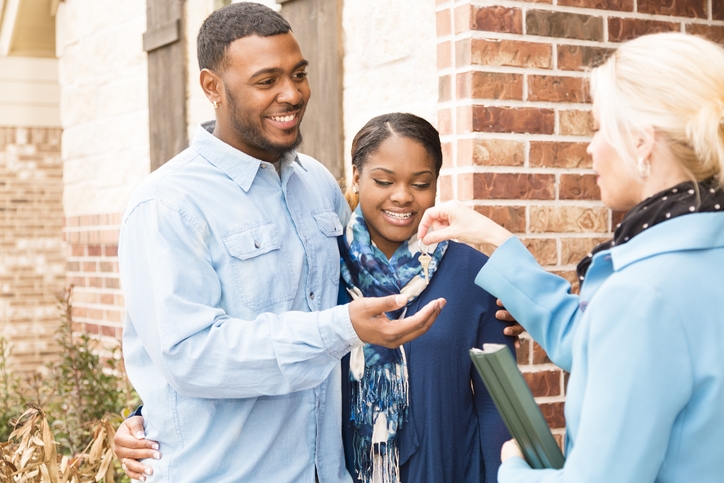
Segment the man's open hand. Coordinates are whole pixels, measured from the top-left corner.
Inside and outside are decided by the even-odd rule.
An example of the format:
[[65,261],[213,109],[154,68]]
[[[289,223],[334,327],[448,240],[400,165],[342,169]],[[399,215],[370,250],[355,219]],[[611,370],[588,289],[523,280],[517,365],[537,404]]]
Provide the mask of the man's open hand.
[[379,298],[374,297],[358,299],[349,304],[349,313],[352,324],[359,338],[364,342],[389,348],[395,348],[427,332],[445,305],[447,300],[441,298],[430,302],[414,315],[400,320],[390,320],[385,313],[404,307],[408,299],[403,295],[393,295]]

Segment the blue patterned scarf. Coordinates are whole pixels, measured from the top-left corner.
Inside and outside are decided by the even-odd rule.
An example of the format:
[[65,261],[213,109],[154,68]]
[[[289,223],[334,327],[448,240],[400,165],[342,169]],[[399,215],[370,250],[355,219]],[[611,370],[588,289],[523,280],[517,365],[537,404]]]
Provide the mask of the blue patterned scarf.
[[[351,417],[354,428],[354,438],[355,466],[358,478],[364,482],[394,483],[399,481],[399,450],[397,442],[397,433],[406,419],[408,401],[406,361],[403,348],[393,349],[368,344],[352,352],[350,361]],[[417,237],[413,237],[399,247],[389,260],[371,241],[368,229],[358,206],[346,227],[344,236],[340,237],[341,271],[344,286],[353,298],[385,296],[402,293],[408,296],[408,306],[427,287],[419,260],[420,252]],[[447,241],[428,247],[432,258],[429,267],[429,278],[433,275],[447,247]],[[407,307],[386,314],[393,320],[404,316]]]

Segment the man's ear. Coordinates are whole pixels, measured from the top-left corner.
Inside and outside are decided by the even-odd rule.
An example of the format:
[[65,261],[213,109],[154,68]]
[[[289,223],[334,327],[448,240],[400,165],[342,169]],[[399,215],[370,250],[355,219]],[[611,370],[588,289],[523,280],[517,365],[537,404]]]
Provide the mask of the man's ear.
[[220,104],[223,98],[223,82],[217,74],[206,68],[203,68],[200,73],[200,84],[206,96],[212,104],[216,102]]

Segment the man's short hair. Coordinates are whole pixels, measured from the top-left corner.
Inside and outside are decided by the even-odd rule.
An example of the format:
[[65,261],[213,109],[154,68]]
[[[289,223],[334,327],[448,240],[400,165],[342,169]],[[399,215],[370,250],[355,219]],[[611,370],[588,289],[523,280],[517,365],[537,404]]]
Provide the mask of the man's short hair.
[[291,31],[291,25],[278,13],[262,4],[247,2],[241,2],[228,5],[212,13],[203,23],[200,29],[197,40],[197,56],[200,69],[207,69],[216,72],[224,69],[228,62],[226,54],[230,44],[237,39],[253,35],[265,37],[287,33]]

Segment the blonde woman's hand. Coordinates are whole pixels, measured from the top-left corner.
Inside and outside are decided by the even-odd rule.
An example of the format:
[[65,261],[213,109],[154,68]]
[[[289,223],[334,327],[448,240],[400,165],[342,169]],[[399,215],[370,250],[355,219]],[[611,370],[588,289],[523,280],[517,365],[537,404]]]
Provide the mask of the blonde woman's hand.
[[486,217],[478,213],[471,208],[457,201],[449,201],[430,208],[424,213],[418,228],[418,238],[428,245],[446,240],[454,240],[473,245],[488,244],[497,247],[514,235],[507,230]]
[[501,449],[501,462],[504,462],[511,457],[518,457],[524,459],[522,452],[518,444],[515,439],[511,439],[504,443]]

